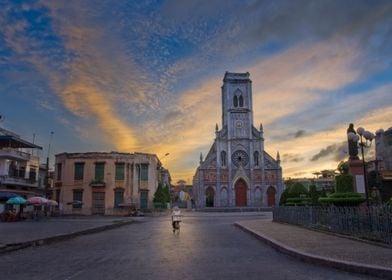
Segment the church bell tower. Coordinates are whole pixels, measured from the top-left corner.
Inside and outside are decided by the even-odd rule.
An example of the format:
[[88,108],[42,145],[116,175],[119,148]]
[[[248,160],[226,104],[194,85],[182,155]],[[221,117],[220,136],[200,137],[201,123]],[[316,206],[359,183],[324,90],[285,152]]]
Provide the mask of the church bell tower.
[[249,73],[232,73],[226,72],[223,81],[224,83],[222,87],[222,126],[228,128],[228,139],[248,139],[252,138],[252,131],[253,123],[251,81],[249,77]]

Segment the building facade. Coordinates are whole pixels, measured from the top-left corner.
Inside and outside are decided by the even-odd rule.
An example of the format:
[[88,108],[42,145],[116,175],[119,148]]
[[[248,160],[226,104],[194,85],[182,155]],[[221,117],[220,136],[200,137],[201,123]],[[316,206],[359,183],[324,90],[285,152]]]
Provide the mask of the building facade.
[[317,191],[327,194],[331,193],[334,191],[335,183],[335,178],[336,174],[335,170],[322,170],[322,171],[312,173],[317,176],[314,178],[287,178],[284,182],[285,186],[288,187],[296,183],[300,183],[309,191],[311,185],[315,186]]
[[138,153],[122,153],[112,152],[108,153],[100,152],[93,152],[89,153],[67,153],[57,154],[56,157],[53,194],[55,199],[60,203],[61,212],[67,214],[74,214],[78,213],[86,215],[95,214],[108,215],[125,214],[125,205],[134,205],[135,208],[142,209],[148,209],[153,207],[152,201],[155,192],[162,179],[168,180],[171,177],[167,170],[163,168],[157,156],[152,154]]
[[384,202],[389,200],[392,196],[392,127],[386,130],[380,129],[376,132],[375,141],[375,148],[376,156],[375,160],[368,163],[367,170],[370,173],[368,177],[369,183],[372,192],[375,185],[378,188],[380,193],[381,199]]
[[264,151],[263,128],[261,124],[259,129],[255,128],[253,122],[252,91],[252,83],[249,77],[249,73],[232,73],[226,72],[223,80],[222,93],[222,126],[220,130],[216,124],[216,137],[206,157],[200,156],[200,162],[193,179],[193,195],[197,207],[243,207],[247,206],[258,207],[274,206],[278,202],[280,195],[283,190],[282,170],[278,152],[276,160]]
[[10,131],[0,128],[0,192],[8,192],[27,198],[32,196],[43,195],[45,194],[45,190],[44,185],[40,184],[39,176],[40,162],[40,158],[36,155],[33,154],[34,150],[42,150],[42,147],[38,146],[23,139],[18,135]]

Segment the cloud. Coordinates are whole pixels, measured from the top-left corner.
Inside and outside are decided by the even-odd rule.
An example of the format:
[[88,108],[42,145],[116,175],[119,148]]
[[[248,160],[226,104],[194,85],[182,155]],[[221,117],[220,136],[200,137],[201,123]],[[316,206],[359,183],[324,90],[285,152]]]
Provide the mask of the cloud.
[[[278,151],[282,154],[295,155],[308,159],[310,159],[298,162],[284,161],[282,156],[282,163],[283,173],[285,177],[295,177],[297,172],[303,172],[311,177],[313,172],[325,169],[335,169],[340,160],[344,160],[348,158],[347,149],[347,137],[346,133],[349,123],[353,122],[356,127],[363,126],[368,130],[374,132],[380,128],[386,128],[390,127],[390,119],[392,119],[392,107],[388,101],[386,106],[381,108],[375,109],[367,113],[358,115],[357,117],[335,125],[323,130],[307,133],[304,137],[298,138],[293,138],[283,139],[276,141],[268,141],[271,131],[264,129],[264,137],[266,138],[265,145],[266,150]],[[371,160],[375,148],[374,144],[369,148],[365,149],[365,159]],[[311,161],[312,157],[315,160]]]
[[327,156],[334,155],[334,157],[335,161],[339,161],[345,159],[343,158],[347,158],[347,142],[342,142],[344,143],[330,145],[325,148],[321,149],[318,153],[311,158],[310,161],[316,161],[322,158],[329,157]]
[[360,76],[363,69],[354,68],[355,63],[362,58],[360,51],[348,43],[344,44],[333,41],[326,41],[326,42],[315,44],[304,44],[275,55],[267,59],[263,59],[248,69],[251,73],[251,77],[258,77],[253,80],[254,106],[264,108],[255,112],[255,119],[261,119],[263,123],[267,125],[272,122],[286,117],[295,112],[300,108],[303,110],[309,107],[323,99],[323,95],[320,91],[330,91],[338,89],[347,85],[353,82]]
[[300,154],[292,154],[286,153],[282,155],[282,161],[283,163],[292,162],[296,163],[300,162],[304,160],[304,156],[303,158]]
[[306,132],[304,130],[300,130],[296,132],[294,137],[297,138],[304,136]]

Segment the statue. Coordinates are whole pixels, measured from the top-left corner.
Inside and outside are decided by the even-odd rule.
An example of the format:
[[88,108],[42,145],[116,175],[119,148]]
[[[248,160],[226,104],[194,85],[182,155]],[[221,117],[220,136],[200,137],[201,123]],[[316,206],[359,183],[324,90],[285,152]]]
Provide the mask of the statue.
[[349,155],[349,159],[352,160],[359,159],[358,154],[358,142],[359,138],[354,128],[354,124],[350,123],[349,126],[349,128],[347,130],[348,143]]

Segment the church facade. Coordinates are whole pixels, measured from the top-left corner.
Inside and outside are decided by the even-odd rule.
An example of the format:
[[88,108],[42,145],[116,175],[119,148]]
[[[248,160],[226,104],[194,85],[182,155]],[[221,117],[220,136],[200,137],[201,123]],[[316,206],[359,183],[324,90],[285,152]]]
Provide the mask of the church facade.
[[223,80],[222,93],[222,126],[220,130],[216,124],[216,137],[206,157],[200,156],[200,163],[193,178],[193,197],[197,208],[212,207],[270,207],[276,205],[283,190],[282,170],[278,152],[276,160],[264,151],[263,127],[255,128],[253,124],[252,93],[252,84],[249,73],[232,73],[226,72]]

